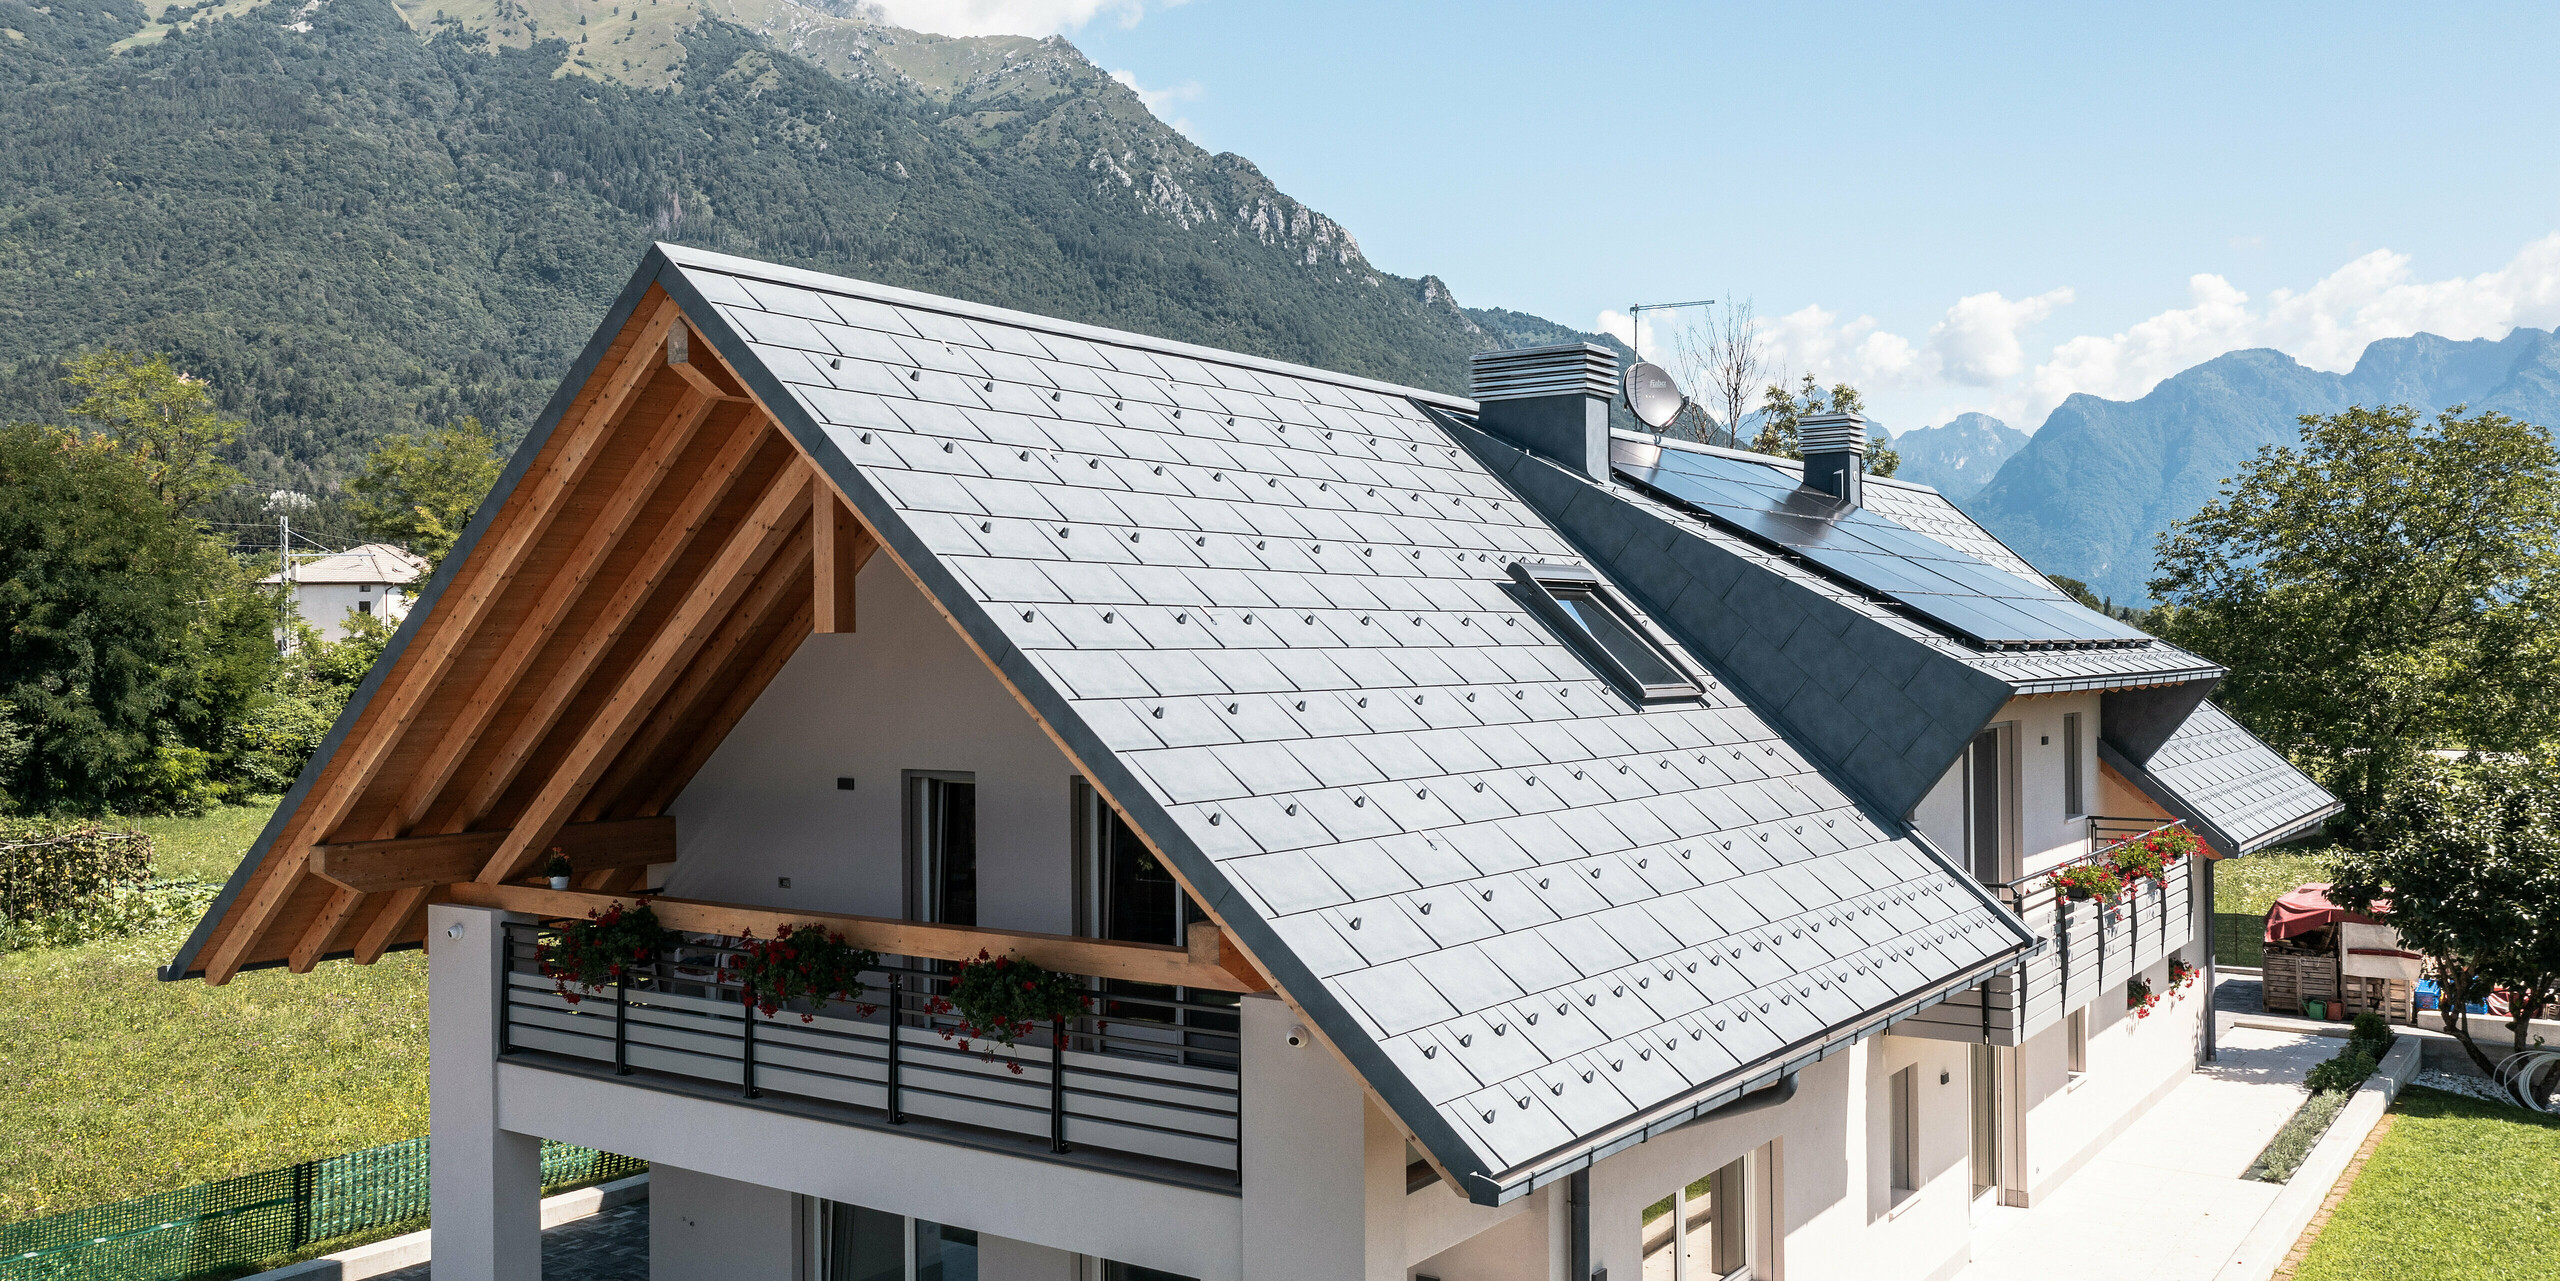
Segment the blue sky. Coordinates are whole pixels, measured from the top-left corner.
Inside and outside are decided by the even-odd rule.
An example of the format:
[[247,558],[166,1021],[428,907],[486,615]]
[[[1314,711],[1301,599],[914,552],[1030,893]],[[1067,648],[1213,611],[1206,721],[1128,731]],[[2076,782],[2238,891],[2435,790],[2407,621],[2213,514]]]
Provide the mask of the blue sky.
[[1235,0],[893,0],[891,19],[927,29],[1064,34],[1207,148],[1250,156],[1282,189],[1348,226],[1381,269],[1441,276],[1465,304],[1507,306],[1592,328],[1632,301],[1748,296],[1786,366],[1862,383],[1873,413],[1901,430],[1981,408],[2029,429],[2068,391],[2137,396],[2161,377],[2235,346],[2276,346],[2322,368],[2345,368],[2371,338],[2425,329],[2465,338],[2560,322],[2560,98],[2547,63],[2560,42],[2560,9],[2492,6],[2096,6],[1938,7],[1251,3]]

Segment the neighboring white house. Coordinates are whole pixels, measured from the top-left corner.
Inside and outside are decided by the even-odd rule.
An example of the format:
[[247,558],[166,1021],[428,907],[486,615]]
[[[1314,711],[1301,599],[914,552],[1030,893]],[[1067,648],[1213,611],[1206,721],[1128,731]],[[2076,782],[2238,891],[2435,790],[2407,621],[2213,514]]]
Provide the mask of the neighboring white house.
[[364,544],[348,550],[295,561],[289,573],[270,574],[260,581],[271,585],[290,581],[299,617],[319,631],[323,640],[335,641],[344,637],[346,614],[374,614],[396,622],[405,618],[418,583],[426,577],[430,567],[424,559],[397,547],[384,544]]
[[[2058,898],[2043,876],[2120,838],[2179,821],[2229,857],[2316,825],[2336,803],[2204,700],[2221,669],[2073,603],[1931,489],[1860,475],[1861,422],[1808,421],[1803,463],[1609,432],[1613,357],[1581,345],[1486,354],[1467,399],[664,245],[652,250],[366,688],[164,975],[175,980],[429,948],[436,1269],[441,1281],[539,1276],[538,1144],[558,1138],[652,1161],[651,1274],[669,1281],[1297,1281],[1939,1278],[1963,1266],[1984,1207],[2039,1202],[2209,1053],[2206,987],[2134,1010],[2127,988],[2206,961],[2212,863],[2191,859],[2118,907]],[[993,1052],[957,1044],[939,1002],[955,963],[986,952],[1084,976],[1096,1011]],[[564,1000],[537,970],[542,922],[581,918],[643,891],[688,946],[641,983]],[[823,926],[888,955],[862,1002],[750,1014],[729,960],[784,925]],[[575,869],[565,891],[533,875],[556,848]]]

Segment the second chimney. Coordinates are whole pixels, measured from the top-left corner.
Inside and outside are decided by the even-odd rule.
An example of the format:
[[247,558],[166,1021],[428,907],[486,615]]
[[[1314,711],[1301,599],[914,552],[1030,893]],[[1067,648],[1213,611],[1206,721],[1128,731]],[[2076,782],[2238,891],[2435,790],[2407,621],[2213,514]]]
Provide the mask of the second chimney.
[[1854,507],[1861,504],[1865,454],[1868,442],[1865,420],[1857,413],[1829,413],[1805,417],[1798,424],[1799,443],[1802,460],[1802,485]]
[[1471,394],[1479,403],[1478,426],[1502,440],[1562,464],[1604,485],[1610,480],[1608,417],[1616,392],[1619,359],[1613,351],[1594,344],[1574,343],[1477,353],[1471,359]]

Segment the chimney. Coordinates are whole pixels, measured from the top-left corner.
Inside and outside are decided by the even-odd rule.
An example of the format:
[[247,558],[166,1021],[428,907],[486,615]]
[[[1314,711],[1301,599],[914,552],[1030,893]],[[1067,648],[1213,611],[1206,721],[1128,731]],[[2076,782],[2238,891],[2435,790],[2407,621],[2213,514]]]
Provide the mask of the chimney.
[[1819,491],[1852,507],[1861,506],[1864,457],[1868,441],[1865,419],[1856,413],[1828,413],[1802,418],[1798,427],[1804,488]]
[[1471,393],[1480,405],[1478,425],[1496,437],[1571,468],[1604,485],[1609,481],[1609,410],[1617,393],[1618,357],[1611,350],[1591,343],[1566,344],[1478,353],[1471,358]]

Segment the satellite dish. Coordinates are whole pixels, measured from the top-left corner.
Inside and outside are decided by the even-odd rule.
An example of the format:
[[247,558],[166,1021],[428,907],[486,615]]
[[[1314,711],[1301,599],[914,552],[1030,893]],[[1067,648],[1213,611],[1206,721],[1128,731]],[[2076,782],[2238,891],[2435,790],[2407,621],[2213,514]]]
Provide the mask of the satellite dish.
[[1637,362],[1626,370],[1624,377],[1624,392],[1628,403],[1639,420],[1658,432],[1668,426],[1688,402],[1672,378],[1664,369],[1650,362]]

